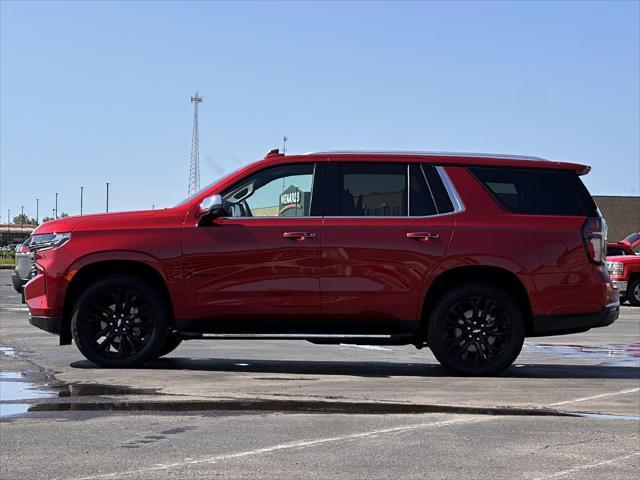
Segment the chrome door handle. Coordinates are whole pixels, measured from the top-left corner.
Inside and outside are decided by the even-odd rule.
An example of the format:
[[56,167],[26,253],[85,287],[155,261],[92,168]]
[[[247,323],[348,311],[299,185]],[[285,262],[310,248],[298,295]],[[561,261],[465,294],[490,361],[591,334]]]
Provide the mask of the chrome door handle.
[[407,238],[419,240],[423,240],[425,241],[431,239],[438,239],[440,234],[436,234],[428,232],[409,232],[405,234]]
[[282,236],[283,236],[283,238],[299,240],[310,239],[312,239],[316,237],[316,233],[300,232],[284,232]]

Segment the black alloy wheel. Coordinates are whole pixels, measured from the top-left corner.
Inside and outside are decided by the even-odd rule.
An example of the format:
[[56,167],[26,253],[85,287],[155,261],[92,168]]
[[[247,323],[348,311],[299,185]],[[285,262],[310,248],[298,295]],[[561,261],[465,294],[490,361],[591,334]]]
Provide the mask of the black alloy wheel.
[[77,346],[87,359],[101,366],[108,367],[129,367],[138,366],[158,356],[166,343],[168,332],[168,323],[164,306],[157,292],[148,284],[140,279],[124,276],[111,276],[100,280],[89,287],[79,298],[72,319],[72,333]]
[[486,284],[470,284],[455,288],[443,296],[436,305],[429,319],[428,332],[429,345],[437,359],[446,367],[458,373],[469,375],[488,375],[496,373],[508,367],[518,357],[524,341],[524,327],[522,313],[511,297],[499,288]]

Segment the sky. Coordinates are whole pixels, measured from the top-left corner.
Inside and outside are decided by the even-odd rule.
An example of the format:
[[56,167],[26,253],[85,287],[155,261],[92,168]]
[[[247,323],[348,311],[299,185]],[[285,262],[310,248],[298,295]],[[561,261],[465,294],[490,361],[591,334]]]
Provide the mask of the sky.
[[105,211],[105,183],[110,182],[110,211],[170,207],[187,195],[193,110],[189,97],[197,90],[204,98],[200,111],[201,185],[263,156],[268,150],[280,147],[285,134],[289,153],[337,149],[371,149],[460,151],[522,154],[592,165],[592,172],[583,179],[593,195],[640,195],[640,1],[499,2],[297,2],[105,1],[39,2],[0,0],[0,220],[4,223],[8,211],[36,216],[36,198],[40,199],[40,218],[51,213],[58,192],[58,212],[80,213],[80,186],[84,187],[84,213]]

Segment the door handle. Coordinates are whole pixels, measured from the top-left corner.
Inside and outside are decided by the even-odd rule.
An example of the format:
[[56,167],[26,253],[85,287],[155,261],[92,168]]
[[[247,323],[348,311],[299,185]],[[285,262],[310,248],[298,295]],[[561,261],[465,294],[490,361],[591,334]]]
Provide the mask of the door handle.
[[438,239],[440,234],[436,234],[428,232],[409,232],[405,234],[407,238],[419,240],[426,241],[430,239]]
[[300,232],[284,232],[282,236],[284,238],[297,240],[312,239],[316,237],[316,233]]

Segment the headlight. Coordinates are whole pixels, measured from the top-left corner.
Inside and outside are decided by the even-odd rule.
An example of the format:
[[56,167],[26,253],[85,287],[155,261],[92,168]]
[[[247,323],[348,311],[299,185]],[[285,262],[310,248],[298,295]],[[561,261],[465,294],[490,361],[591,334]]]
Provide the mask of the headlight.
[[61,246],[69,240],[71,236],[70,231],[65,233],[36,234],[32,236],[29,245],[30,250],[35,251],[46,249],[50,249],[57,248]]
[[619,262],[607,262],[607,267],[610,274],[610,275],[615,276],[621,276],[623,275],[624,267],[623,263]]

